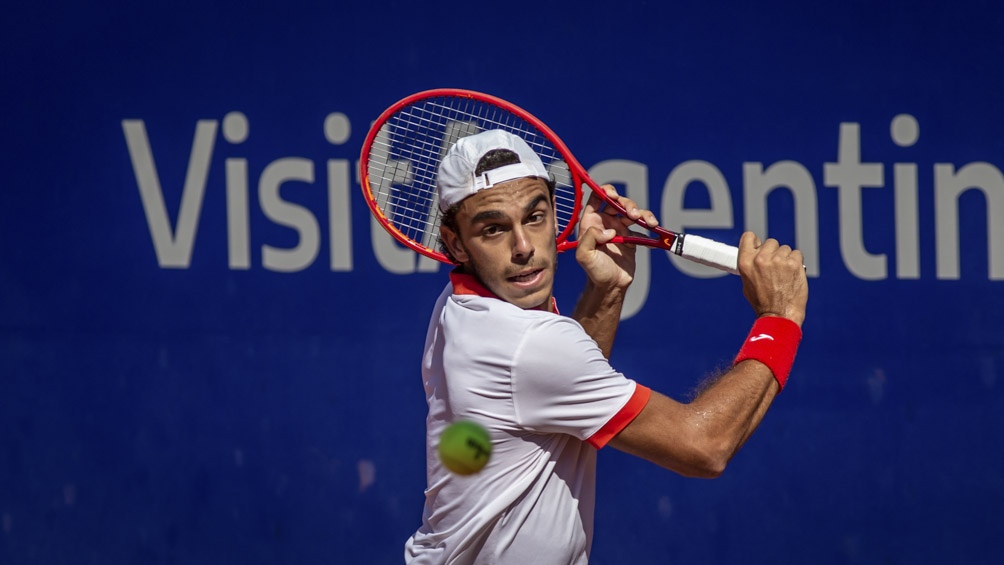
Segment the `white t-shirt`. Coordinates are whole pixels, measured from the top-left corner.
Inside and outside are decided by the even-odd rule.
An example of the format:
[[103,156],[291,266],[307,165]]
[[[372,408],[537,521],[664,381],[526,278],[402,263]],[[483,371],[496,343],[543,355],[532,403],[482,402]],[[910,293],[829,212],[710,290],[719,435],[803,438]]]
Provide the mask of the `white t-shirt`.
[[[429,407],[427,422],[427,485],[422,527],[405,543],[406,562],[414,564],[587,564],[592,537],[595,485],[596,452],[635,418],[647,402],[651,391],[612,369],[597,345],[575,320],[549,312],[523,309],[494,297],[471,276],[453,273],[449,284],[438,300],[428,330],[423,366],[423,379]],[[462,418],[483,424],[492,438],[492,458],[480,473],[466,477],[451,473],[441,465],[436,450],[440,434],[449,423]]]

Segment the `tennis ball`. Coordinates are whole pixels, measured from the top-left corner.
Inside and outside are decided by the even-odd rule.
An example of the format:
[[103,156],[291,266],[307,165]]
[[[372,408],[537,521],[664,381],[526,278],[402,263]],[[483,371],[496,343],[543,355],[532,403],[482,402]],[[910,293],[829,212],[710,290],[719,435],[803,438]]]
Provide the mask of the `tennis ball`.
[[438,453],[441,461],[446,468],[454,473],[461,475],[472,475],[482,470],[489,460],[492,450],[492,446],[489,434],[481,425],[470,421],[459,420],[449,425],[442,433],[438,446]]

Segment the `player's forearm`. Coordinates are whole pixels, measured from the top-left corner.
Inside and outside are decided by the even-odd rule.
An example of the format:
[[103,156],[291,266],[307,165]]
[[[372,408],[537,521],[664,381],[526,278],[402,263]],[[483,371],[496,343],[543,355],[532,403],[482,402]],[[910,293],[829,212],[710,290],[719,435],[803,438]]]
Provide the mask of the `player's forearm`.
[[617,449],[636,455],[684,476],[703,478],[714,478],[720,475],[734,456],[760,423],[777,391],[777,385],[766,367],[746,366],[756,364],[752,361],[738,365],[715,379],[690,403],[681,403],[654,391],[646,407],[610,444]]
[[699,410],[709,406],[727,417],[721,424],[721,437],[727,442],[721,446],[729,460],[753,433],[763,418],[773,399],[787,381],[802,335],[800,327],[801,318],[796,320],[775,316],[761,316],[754,324],[747,339],[737,355],[734,366],[698,396],[692,404]]
[[690,404],[690,408],[702,418],[699,424],[703,431],[704,440],[714,447],[709,451],[714,453],[722,468],[738,451],[760,424],[780,388],[769,369],[763,364],[751,360],[736,365],[705,390]]
[[749,359],[735,364],[731,369],[706,382],[695,398],[690,403],[682,403],[654,391],[642,412],[610,442],[617,449],[639,456],[682,475],[692,477],[713,478],[720,475],[737,452],[758,427],[780,389],[778,382],[768,365],[754,359]]
[[626,290],[620,289],[601,289],[588,281],[586,287],[577,304],[572,316],[596,342],[605,356],[609,359],[619,323]]

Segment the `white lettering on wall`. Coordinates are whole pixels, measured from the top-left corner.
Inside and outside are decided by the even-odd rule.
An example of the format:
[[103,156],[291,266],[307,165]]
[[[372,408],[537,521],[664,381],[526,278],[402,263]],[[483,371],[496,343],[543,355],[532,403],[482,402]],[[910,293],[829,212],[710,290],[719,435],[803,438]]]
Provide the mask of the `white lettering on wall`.
[[937,240],[937,279],[960,279],[960,262],[958,200],[963,192],[972,189],[982,192],[987,204],[987,244],[989,280],[1004,280],[1004,176],[999,169],[988,163],[978,162],[969,164],[956,171],[952,164],[935,164],[935,171],[935,228]]
[[[192,145],[177,218],[172,225],[144,120],[122,120],[122,127],[159,267],[186,269],[190,267],[219,126],[218,120],[198,120]],[[290,249],[276,247],[266,243],[261,245],[261,265],[266,269],[282,272],[300,271],[312,265],[319,254],[321,243],[320,227],[313,210],[282,198],[282,185],[293,183],[312,185],[315,180],[314,161],[299,157],[288,157],[276,160],[266,165],[258,181],[258,205],[266,217],[273,223],[291,228],[298,234],[298,243]],[[248,159],[240,157],[228,157],[224,164],[225,179],[228,267],[235,270],[246,270],[252,268],[249,175]],[[353,266],[350,203],[350,160],[330,159],[327,163],[330,266],[332,271],[351,271]],[[243,113],[234,111],[224,117],[222,126],[223,138],[233,146],[243,143],[249,138],[250,122]],[[325,122],[325,138],[335,146],[345,144],[350,134],[350,124],[344,114],[332,113]]]
[[[420,272],[435,272],[439,267],[439,263],[435,260],[419,254],[401,245],[387,232],[376,218],[371,215],[370,222],[370,236],[375,257],[380,265],[389,273],[405,275]],[[412,162],[390,158],[389,154],[381,154],[379,148],[375,150],[369,161],[369,176],[374,185],[371,190],[377,199],[388,198],[391,192],[385,183],[407,185],[413,182]],[[389,147],[389,125],[385,124],[377,134],[374,144],[375,148]],[[389,200],[378,201],[379,208],[389,215],[393,215],[393,205]],[[430,207],[438,204],[430,202]]]
[[199,120],[197,124],[184,184],[177,222],[172,230],[151,147],[144,123],[140,120],[123,120],[122,125],[148,225],[159,265],[164,268],[189,268],[205,191],[217,122],[212,120]]
[[[328,206],[329,228],[330,265],[331,271],[344,272],[352,271],[353,266],[350,185],[350,162],[345,160],[329,159],[327,163],[328,183]],[[351,124],[347,116],[341,113],[330,113],[325,120],[324,131],[326,140],[333,145],[338,146],[345,144],[351,135]]]
[[841,254],[848,269],[859,278],[867,280],[886,279],[886,256],[882,254],[871,254],[865,249],[861,190],[866,187],[883,187],[883,165],[879,163],[860,163],[860,142],[859,123],[844,123],[840,125],[838,147],[838,162],[824,164],[824,185],[837,188],[838,196]]
[[[358,161],[333,158],[326,161],[328,237],[323,239],[316,211],[283,197],[285,185],[292,191],[314,187],[315,161],[301,157],[282,157],[265,164],[257,181],[257,202],[252,200],[248,158],[229,155],[225,160],[223,186],[208,185],[218,129],[230,147],[238,147],[250,137],[250,121],[237,111],[226,114],[222,121],[203,119],[196,122],[176,218],[171,219],[152,146],[145,121],[137,119],[122,120],[122,128],[157,261],[160,268],[187,269],[191,265],[206,191],[225,191],[228,268],[243,271],[253,268],[251,207],[257,205],[268,221],[294,230],[298,238],[295,246],[285,249],[261,242],[261,268],[282,272],[296,272],[314,265],[326,243],[330,270],[340,272],[353,271],[352,192],[358,189]],[[941,163],[933,164],[933,204],[936,277],[947,280],[960,279],[960,257],[968,252],[960,248],[959,200],[965,192],[978,191],[986,205],[987,272],[990,280],[1004,280],[1004,174],[988,161],[960,165]],[[822,164],[822,185],[837,189],[839,246],[842,261],[849,273],[863,280],[881,280],[889,277],[887,254],[866,250],[866,233],[886,227],[864,224],[863,189],[886,187],[884,163],[861,161],[861,126],[857,123],[840,123],[835,161]],[[772,163],[746,162],[741,164],[743,225],[763,237],[770,237],[770,224],[780,219],[769,215],[768,196],[777,189],[789,190],[794,202],[795,242],[789,242],[803,251],[809,276],[820,276],[820,215],[815,178],[804,164],[788,159]],[[732,229],[735,221],[731,191],[719,166],[705,160],[690,160],[674,166],[663,184],[657,214],[669,230]],[[917,163],[897,162],[891,165],[891,179],[895,249],[895,278],[919,279],[922,270],[920,191]],[[438,271],[441,265],[400,245],[374,220],[369,221],[369,239],[376,262],[389,273],[404,274]],[[628,159],[597,162],[589,172],[597,182],[614,184],[641,206],[652,208],[648,166]],[[624,317],[631,317],[643,307],[651,287],[651,250],[640,249],[634,284],[625,302]],[[889,122],[890,140],[900,148],[915,147],[921,135],[918,121],[909,114],[899,114]],[[349,118],[338,112],[329,114],[324,123],[324,137],[332,147],[346,147],[352,133]],[[722,272],[665,253],[674,266],[686,275],[701,278],[725,276]],[[711,205],[703,209],[686,209],[683,202],[687,190],[707,190]],[[410,163],[376,160],[374,166],[393,167],[393,182],[409,183]],[[451,138],[470,133],[471,126],[459,123]]]
[[[648,194],[648,168],[634,161],[618,160],[609,160],[598,163],[589,169],[589,176],[600,185],[612,184],[618,187],[618,192],[632,199],[642,209],[649,209]],[[651,249],[639,246],[636,251],[636,267],[634,277],[626,295],[621,314],[622,319],[630,318],[641,310],[648,297],[651,280]],[[583,196],[583,201],[588,200],[591,190],[587,188]]]
[[320,231],[316,218],[307,208],[282,199],[280,189],[286,182],[297,181],[308,183],[314,183],[314,163],[307,159],[291,157],[277,160],[269,164],[262,173],[259,183],[259,201],[266,216],[276,223],[293,229],[299,233],[299,244],[291,249],[284,249],[266,245],[262,246],[262,262],[267,269],[283,272],[299,271],[311,265],[319,253]]
[[[231,269],[240,270],[249,269],[251,265],[250,246],[250,227],[248,193],[248,161],[242,158],[229,158],[225,160],[228,239],[228,264]],[[243,143],[249,135],[249,123],[245,115],[239,112],[230,112],[224,117],[223,124],[224,138],[233,145]]]
[[[717,167],[707,161],[687,161],[675,167],[667,178],[663,192],[659,217],[667,229],[680,233],[685,233],[692,228],[701,229],[711,228],[728,229],[733,227],[733,213],[731,196],[724,176]],[[666,255],[681,272],[697,278],[712,278],[728,275],[723,271],[689,261],[666,250]],[[708,209],[687,210],[683,207],[685,192],[692,183],[700,183],[708,192],[712,203]]]
[[783,161],[773,164],[764,171],[762,163],[743,163],[745,214],[745,229],[760,234],[769,234],[767,200],[770,193],[777,188],[786,188],[793,194],[795,205],[795,241],[793,246],[802,251],[808,276],[819,276],[818,209],[815,184],[808,170],[799,163],[792,161]]
[[[894,185],[896,240],[896,271],[898,279],[916,279],[920,278],[919,245],[919,212],[917,178],[917,165],[912,163],[895,163],[894,168]],[[895,116],[890,125],[891,138],[899,147],[912,147],[919,137],[919,125],[913,116],[906,114]]]

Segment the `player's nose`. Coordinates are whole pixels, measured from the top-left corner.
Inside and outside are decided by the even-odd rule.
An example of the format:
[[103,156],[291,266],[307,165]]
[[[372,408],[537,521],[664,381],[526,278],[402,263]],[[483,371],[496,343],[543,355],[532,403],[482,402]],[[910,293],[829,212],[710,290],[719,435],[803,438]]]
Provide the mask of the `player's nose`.
[[512,254],[514,259],[522,259],[529,258],[534,253],[534,246],[527,232],[522,227],[518,226],[512,230]]

